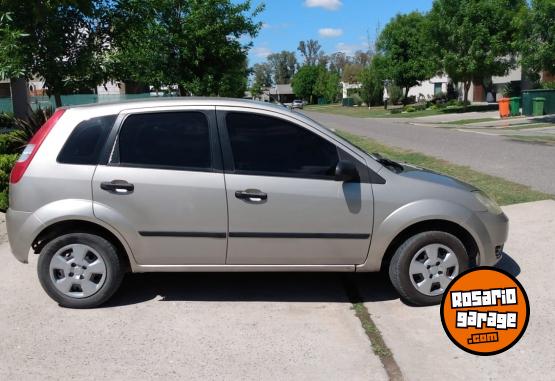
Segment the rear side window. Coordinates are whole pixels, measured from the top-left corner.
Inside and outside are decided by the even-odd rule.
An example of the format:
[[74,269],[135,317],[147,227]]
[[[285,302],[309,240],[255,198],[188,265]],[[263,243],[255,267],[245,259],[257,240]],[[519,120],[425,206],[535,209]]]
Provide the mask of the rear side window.
[[135,114],[127,117],[121,129],[118,142],[119,148],[119,164],[128,165],[161,168],[207,169],[211,168],[211,161],[210,138],[208,120],[202,112],[166,112],[164,113],[155,113]]
[[116,118],[116,115],[110,115],[90,119],[82,122],[77,125],[71,134],[60,152],[57,160],[61,163],[68,164],[73,164],[94,165],[98,164],[99,158],[107,138]]
[[226,123],[232,149],[235,171],[239,173],[275,176],[333,179],[335,174],[335,168],[338,162],[338,152],[335,145],[306,129],[302,127],[281,119],[261,115],[245,113],[228,113],[226,119]]

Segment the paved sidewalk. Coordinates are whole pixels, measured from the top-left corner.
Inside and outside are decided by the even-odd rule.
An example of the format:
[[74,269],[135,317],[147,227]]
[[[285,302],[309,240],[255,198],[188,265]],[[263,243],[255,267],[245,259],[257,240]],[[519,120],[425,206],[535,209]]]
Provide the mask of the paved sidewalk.
[[512,349],[499,355],[488,357],[473,356],[457,348],[444,333],[439,316],[439,306],[416,308],[405,305],[396,298],[391,286],[369,284],[362,278],[358,280],[364,295],[368,300],[376,299],[377,287],[383,301],[369,301],[365,303],[374,321],[384,337],[386,343],[392,350],[398,364],[408,380],[427,380],[439,378],[446,380],[553,380],[555,376],[555,336],[552,331],[555,326],[555,294],[552,288],[555,265],[555,200],[503,207],[510,220],[510,235],[504,251],[509,255],[499,264],[502,268],[516,275],[528,294],[531,306],[530,321],[525,335]]

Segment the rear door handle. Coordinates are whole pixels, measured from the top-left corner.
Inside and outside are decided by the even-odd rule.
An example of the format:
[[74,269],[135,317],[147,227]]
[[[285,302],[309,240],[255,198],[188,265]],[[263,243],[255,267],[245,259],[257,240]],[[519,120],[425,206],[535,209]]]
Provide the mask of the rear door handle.
[[239,199],[249,200],[254,201],[258,201],[267,200],[268,196],[267,194],[259,190],[255,189],[246,189],[248,190],[240,191],[236,191],[235,193],[235,197]]
[[120,193],[124,193],[133,192],[134,190],[134,184],[128,183],[127,181],[123,180],[113,180],[110,182],[102,182],[100,186],[103,190]]

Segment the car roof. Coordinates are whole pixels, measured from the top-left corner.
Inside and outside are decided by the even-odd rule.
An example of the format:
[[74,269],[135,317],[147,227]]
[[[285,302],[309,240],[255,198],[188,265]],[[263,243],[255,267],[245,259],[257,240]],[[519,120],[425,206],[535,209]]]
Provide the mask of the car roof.
[[176,106],[219,106],[244,107],[268,110],[269,111],[287,111],[287,109],[281,105],[258,101],[234,98],[214,97],[181,97],[177,96],[167,97],[159,97],[153,96],[150,98],[145,98],[121,101],[111,102],[95,103],[80,105],[69,106],[66,108],[75,109],[88,109],[109,108],[112,112],[116,110],[122,111],[127,109],[142,108],[169,107]]

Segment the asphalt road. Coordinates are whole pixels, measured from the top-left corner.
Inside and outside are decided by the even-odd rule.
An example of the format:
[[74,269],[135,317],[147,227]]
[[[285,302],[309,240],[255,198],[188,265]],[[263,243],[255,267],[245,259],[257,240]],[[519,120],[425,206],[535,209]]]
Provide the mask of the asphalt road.
[[490,135],[479,132],[411,125],[407,119],[398,119],[356,118],[322,113],[304,112],[310,117],[329,128],[345,130],[352,133],[371,138],[388,145],[412,150],[447,160],[454,163],[468,166],[476,170],[527,185],[539,191],[555,194],[555,146],[551,146],[511,141],[504,137],[495,135]]

